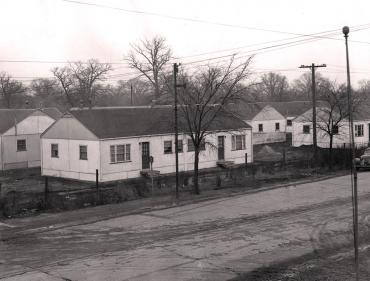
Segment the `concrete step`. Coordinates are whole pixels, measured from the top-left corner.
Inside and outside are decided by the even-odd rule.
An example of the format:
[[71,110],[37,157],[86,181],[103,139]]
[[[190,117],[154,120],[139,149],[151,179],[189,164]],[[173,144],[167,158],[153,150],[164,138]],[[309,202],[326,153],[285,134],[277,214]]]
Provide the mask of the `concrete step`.
[[141,170],[140,173],[142,176],[150,178],[158,177],[160,175],[160,171],[156,170],[144,169],[145,170]]
[[222,168],[226,168],[224,169],[230,168],[234,166],[234,162],[233,161],[229,161],[221,160],[222,161],[217,161],[217,166],[221,167]]

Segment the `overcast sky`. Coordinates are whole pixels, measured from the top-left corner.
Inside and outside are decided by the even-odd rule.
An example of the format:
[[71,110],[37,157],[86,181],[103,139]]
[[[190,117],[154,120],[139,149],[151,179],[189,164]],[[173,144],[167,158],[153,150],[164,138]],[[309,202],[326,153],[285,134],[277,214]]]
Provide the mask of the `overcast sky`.
[[[370,4],[369,0],[357,1],[338,1],[238,0],[96,0],[81,0],[80,2],[102,5],[107,7],[78,4],[61,0],[0,0],[0,22],[2,29],[0,40],[0,71],[7,71],[12,75],[26,81],[30,77],[43,77],[51,76],[50,70],[57,63],[4,62],[4,60],[48,61],[70,61],[96,58],[103,62],[121,63],[132,42],[158,34],[166,38],[176,57],[181,57],[175,61],[184,63],[227,55],[237,52],[244,57],[257,52],[253,60],[253,70],[259,74],[269,71],[275,71],[288,76],[289,80],[296,78],[309,69],[297,69],[302,64],[328,64],[327,68],[320,69],[321,73],[341,82],[345,82],[345,49],[344,40],[341,30],[345,24],[353,28],[349,38],[351,76],[354,84],[362,79],[370,79]],[[336,34],[329,39],[316,38],[313,42],[301,41],[296,46],[284,45],[274,49],[270,46],[310,38],[302,37],[285,41],[280,40],[296,37],[300,34],[312,34],[336,29]],[[119,79],[126,80],[136,75],[124,64],[114,64],[115,71],[110,78],[112,83]],[[212,59],[210,63],[220,63],[220,59]],[[192,63],[186,67],[196,67],[197,63]],[[217,51],[233,48],[239,48],[222,52]],[[266,47],[263,52],[255,50]],[[136,13],[131,10],[139,11],[145,13]],[[255,45],[264,42],[269,42],[262,45]],[[364,28],[355,32],[356,28]]]

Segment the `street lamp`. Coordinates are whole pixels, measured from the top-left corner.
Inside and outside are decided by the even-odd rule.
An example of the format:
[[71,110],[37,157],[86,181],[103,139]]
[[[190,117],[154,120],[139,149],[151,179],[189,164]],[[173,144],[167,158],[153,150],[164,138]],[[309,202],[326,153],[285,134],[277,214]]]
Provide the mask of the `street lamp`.
[[358,207],[357,176],[357,172],[355,164],[355,149],[353,121],[353,115],[352,98],[350,76],[349,62],[348,45],[348,35],[350,30],[348,26],[344,26],[342,30],[345,38],[346,54],[347,83],[347,93],[348,103],[350,130],[349,128],[350,136],[350,145],[352,158],[351,167],[353,178],[353,218],[354,222],[353,226],[354,236],[354,242],[355,262],[356,276],[356,280],[359,280],[359,267],[358,238]]

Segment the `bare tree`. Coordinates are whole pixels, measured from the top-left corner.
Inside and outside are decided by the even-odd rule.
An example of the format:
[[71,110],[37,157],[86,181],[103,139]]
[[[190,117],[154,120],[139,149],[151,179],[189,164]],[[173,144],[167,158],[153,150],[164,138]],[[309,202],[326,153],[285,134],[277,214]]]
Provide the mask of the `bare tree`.
[[[317,108],[317,121],[316,128],[329,138],[329,167],[332,168],[333,148],[333,141],[335,136],[339,137],[342,132],[340,128],[349,126],[348,117],[349,119],[348,101],[346,86],[343,84],[339,85],[334,82],[327,80],[326,87],[322,89],[320,98],[323,105]],[[365,100],[365,96],[355,93],[353,94],[353,112],[357,112],[361,103]],[[309,115],[307,121],[311,122],[313,117]],[[348,131],[343,134],[348,137]]]
[[[291,91],[293,95],[294,95],[296,100],[311,100],[312,94],[312,76],[310,72],[305,72],[307,73],[302,74],[299,79],[294,80],[292,84],[291,85]],[[322,76],[318,71],[316,74],[315,80],[316,84],[316,96],[319,100],[321,96],[321,94],[325,95],[326,88],[330,88],[330,81],[326,78]]]
[[260,84],[259,82],[256,86],[256,89],[259,95],[262,95],[266,100],[271,101],[285,101],[288,97],[289,85],[286,76],[281,75],[277,73],[271,72],[268,73],[261,76]]
[[179,119],[183,123],[182,126],[187,132],[191,138],[195,153],[194,162],[194,190],[196,194],[200,193],[198,181],[199,155],[205,143],[205,138],[209,133],[211,127],[217,120],[217,118],[222,118],[225,114],[224,106],[236,100],[242,91],[242,87],[239,87],[241,82],[248,76],[247,68],[251,60],[251,57],[245,62],[236,66],[233,60],[224,68],[209,67],[197,74],[183,78],[186,82],[186,88],[183,93],[179,94]]
[[57,79],[39,78],[41,79],[36,79],[32,80],[29,87],[31,92],[33,99],[34,106],[40,107],[44,107],[55,106],[61,108],[65,108],[66,106],[63,100],[63,91],[59,84]]
[[154,88],[154,95],[157,100],[160,96],[161,88],[161,75],[164,71],[165,64],[171,59],[172,53],[171,49],[166,45],[166,39],[160,36],[156,36],[151,39],[146,39],[142,40],[139,44],[131,44],[132,50],[128,54],[126,59],[131,67],[137,70],[144,75]]
[[62,88],[66,98],[70,106],[73,107],[80,103],[79,105],[91,107],[95,105],[96,96],[101,88],[102,88],[99,83],[105,80],[107,75],[112,69],[111,65],[106,63],[100,63],[96,60],[92,59],[85,63],[79,62],[72,63],[68,66],[60,68],[59,67],[52,69],[52,72],[59,82]]
[[4,103],[4,104],[7,108],[11,108],[12,102],[16,95],[25,93],[26,89],[21,82],[14,79],[7,73],[5,72],[1,72],[0,75],[0,92],[2,96]]

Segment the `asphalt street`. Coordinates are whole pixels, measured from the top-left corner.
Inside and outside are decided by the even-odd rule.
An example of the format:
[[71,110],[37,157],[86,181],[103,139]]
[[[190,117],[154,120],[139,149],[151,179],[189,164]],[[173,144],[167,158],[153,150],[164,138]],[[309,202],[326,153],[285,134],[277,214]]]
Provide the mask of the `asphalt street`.
[[[47,226],[39,227],[36,221],[48,216],[3,221],[0,225],[0,232],[2,239],[0,246],[0,280],[7,280],[130,280],[134,281],[210,280],[214,281],[231,279],[242,273],[287,259],[297,257],[324,248],[336,246],[350,241],[351,237],[352,220],[350,176],[341,176],[325,180],[218,199],[176,207],[121,216],[89,222],[81,218],[81,223],[60,225],[50,214]],[[366,228],[370,209],[370,172],[359,173],[359,204],[361,228]],[[82,209],[65,214],[69,216],[84,214]],[[21,227],[22,231],[20,235],[9,235]]]

